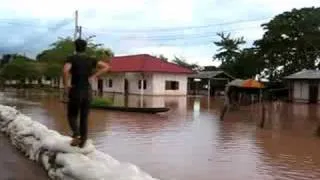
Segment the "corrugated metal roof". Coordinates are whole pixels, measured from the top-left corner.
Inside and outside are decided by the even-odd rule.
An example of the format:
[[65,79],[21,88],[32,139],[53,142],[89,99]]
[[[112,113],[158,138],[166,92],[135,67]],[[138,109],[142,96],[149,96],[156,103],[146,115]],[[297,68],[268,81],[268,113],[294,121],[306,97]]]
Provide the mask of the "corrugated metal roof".
[[201,71],[196,74],[193,74],[188,77],[193,78],[197,78],[201,79],[208,78],[213,78],[220,74],[222,74],[222,73],[231,78],[233,79],[235,78],[225,72],[220,70],[218,71]]
[[284,79],[294,79],[292,80],[297,79],[320,79],[320,71],[318,70],[303,70],[301,71],[288,76],[284,77]]

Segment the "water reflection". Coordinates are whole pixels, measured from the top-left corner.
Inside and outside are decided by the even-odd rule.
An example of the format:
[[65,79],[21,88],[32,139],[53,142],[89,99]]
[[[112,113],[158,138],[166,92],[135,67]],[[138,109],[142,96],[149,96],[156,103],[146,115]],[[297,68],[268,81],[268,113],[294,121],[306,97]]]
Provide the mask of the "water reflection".
[[[223,99],[217,98],[197,97],[158,97],[144,96],[144,105],[154,107],[168,106],[172,109],[168,113],[152,114],[133,113],[110,111],[92,110],[89,119],[89,135],[94,141],[98,149],[110,154],[119,160],[132,162],[156,177],[161,179],[202,180],[217,179],[221,180],[256,179],[320,179],[320,155],[317,151],[320,147],[319,139],[314,137],[313,133],[320,115],[317,106],[311,106],[303,104],[271,103],[267,105],[267,115],[265,129],[257,128],[261,115],[261,107],[257,105],[242,107],[237,111],[231,111],[222,122],[217,119]],[[65,105],[59,102],[59,95],[55,94],[51,95],[39,93],[43,95],[31,92],[24,93],[20,92],[6,92],[0,99],[0,103],[11,103],[36,120],[67,135],[69,129],[65,116]],[[140,102],[139,96],[128,96],[127,104],[133,106]],[[125,98],[120,95],[112,95],[116,102],[125,104]],[[6,101],[5,98],[18,98],[20,101]],[[36,103],[30,106],[30,102]]]
[[121,94],[117,93],[103,93],[102,97],[111,99],[113,101],[113,105],[115,106],[136,107],[163,107],[167,106],[179,111],[184,110],[186,109],[187,99],[187,97],[183,96],[178,97],[162,96],[150,96],[146,95],[142,96],[138,95],[129,95],[125,96]]

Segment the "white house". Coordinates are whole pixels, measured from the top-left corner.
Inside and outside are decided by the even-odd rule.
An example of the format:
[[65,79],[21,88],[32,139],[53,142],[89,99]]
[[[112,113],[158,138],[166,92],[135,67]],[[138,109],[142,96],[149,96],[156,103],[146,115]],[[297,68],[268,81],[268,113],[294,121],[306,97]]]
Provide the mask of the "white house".
[[[58,86],[57,82],[51,81],[52,80],[47,80],[45,76],[42,76],[40,80],[41,82],[41,84],[46,85],[51,85],[52,87],[56,87]],[[39,85],[37,84],[39,84],[39,80],[29,80],[27,77],[25,80],[25,84]],[[6,80],[5,83],[7,85],[14,85],[19,83],[19,81],[17,80]]]
[[169,62],[166,62],[156,57],[145,54],[137,55],[121,56],[112,58],[111,63],[111,71],[107,74],[102,77],[96,82],[92,85],[94,90],[101,93],[106,92],[128,94],[157,95],[187,95],[187,87],[188,75],[194,73],[191,70]]
[[290,99],[295,102],[314,103],[320,103],[320,90],[319,92],[320,86],[320,71],[318,70],[303,70],[301,71],[296,73],[288,76],[284,78],[284,79],[288,81],[289,87],[289,99]]

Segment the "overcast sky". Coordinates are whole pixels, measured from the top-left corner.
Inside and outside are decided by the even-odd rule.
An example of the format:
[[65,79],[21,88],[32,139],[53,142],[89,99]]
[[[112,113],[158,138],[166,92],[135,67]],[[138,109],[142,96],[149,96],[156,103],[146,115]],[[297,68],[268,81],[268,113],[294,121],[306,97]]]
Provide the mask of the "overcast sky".
[[247,42],[246,46],[250,46],[253,41],[262,37],[263,32],[260,25],[280,13],[296,8],[320,6],[320,0],[195,0],[72,0],[58,0],[52,1],[40,0],[0,0],[0,42],[0,53],[13,52],[24,53],[33,56],[46,48],[59,37],[72,36],[74,29],[74,10],[79,9],[79,24],[83,26],[83,33],[84,37],[96,34],[96,42],[103,43],[114,51],[116,55],[136,54],[145,53],[153,55],[162,54],[170,58],[174,56],[183,57],[190,62],[195,62],[201,65],[213,65],[212,58],[217,49],[212,42],[217,39],[216,33],[222,31],[231,32],[233,37],[243,36]]

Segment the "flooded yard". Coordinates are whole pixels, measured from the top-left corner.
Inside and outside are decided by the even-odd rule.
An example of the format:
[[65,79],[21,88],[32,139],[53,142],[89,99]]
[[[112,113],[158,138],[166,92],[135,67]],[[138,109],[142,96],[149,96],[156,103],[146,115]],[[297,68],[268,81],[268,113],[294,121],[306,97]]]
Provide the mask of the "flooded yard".
[[[314,135],[320,116],[319,106],[315,105],[276,103],[268,104],[265,128],[261,130],[258,126],[261,117],[259,105],[243,107],[237,111],[232,111],[227,114],[223,123],[218,118],[222,102],[220,98],[195,97],[146,97],[142,101],[143,105],[152,107],[167,106],[171,108],[169,112],[158,114],[129,113],[112,111],[92,110],[89,119],[89,136],[94,142],[98,149],[121,161],[134,163],[153,176],[165,180],[211,180],[216,179],[221,180],[272,179],[320,179],[320,139]],[[13,105],[32,118],[64,134],[68,134],[69,129],[66,119],[66,106],[59,101],[59,95],[29,91],[19,92],[11,91],[2,93],[0,100],[0,104]],[[130,96],[127,103],[133,105],[141,103],[139,96]],[[119,95],[114,95],[119,103],[123,97]]]

